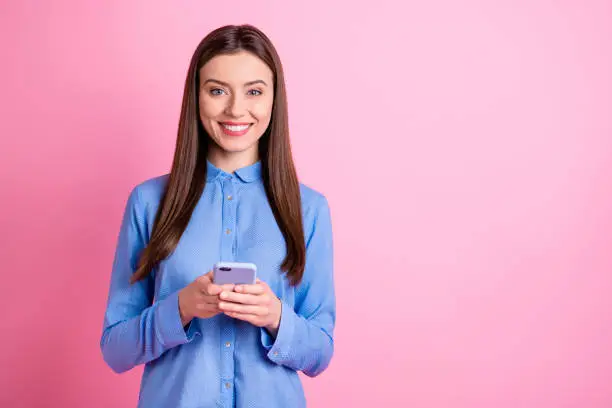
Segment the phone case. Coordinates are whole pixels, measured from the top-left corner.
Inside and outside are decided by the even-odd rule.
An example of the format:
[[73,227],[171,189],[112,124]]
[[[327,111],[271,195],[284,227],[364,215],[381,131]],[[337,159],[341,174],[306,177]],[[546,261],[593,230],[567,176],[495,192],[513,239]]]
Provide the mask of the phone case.
[[215,264],[213,271],[213,282],[218,285],[229,284],[255,284],[256,282],[257,269],[255,264],[251,263],[225,262],[219,262]]

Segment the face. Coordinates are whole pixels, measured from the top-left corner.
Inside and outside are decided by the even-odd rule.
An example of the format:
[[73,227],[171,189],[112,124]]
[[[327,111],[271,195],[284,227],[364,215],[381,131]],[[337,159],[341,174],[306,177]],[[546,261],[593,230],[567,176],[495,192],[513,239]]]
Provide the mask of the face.
[[258,158],[258,142],[270,123],[274,97],[273,92],[273,73],[265,63],[253,54],[246,52],[240,52],[236,54],[215,56],[200,69],[199,99],[200,109],[200,118],[204,128],[214,142],[210,147],[210,155],[218,159],[242,162],[255,162]]

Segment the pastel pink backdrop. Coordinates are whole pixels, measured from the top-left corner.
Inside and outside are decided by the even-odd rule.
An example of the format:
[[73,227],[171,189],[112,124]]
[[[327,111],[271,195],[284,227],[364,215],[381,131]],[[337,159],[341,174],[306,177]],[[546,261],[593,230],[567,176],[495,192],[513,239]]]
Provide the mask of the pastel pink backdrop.
[[0,150],[1,238],[0,407],[135,407],[141,367],[119,377],[104,365],[98,347],[111,263],[122,210],[130,188],[142,180],[166,172],[171,162],[184,78],[191,53],[204,34],[222,24],[250,22],[264,29],[278,46],[287,74],[293,144],[302,180],[325,193],[331,201],[335,231],[338,316],[335,357],[327,373],[305,383],[310,407],[426,407],[430,408],[611,407],[612,398],[612,4],[608,1],[321,1],[295,2],[89,1],[3,2],[0,7],[1,91]]

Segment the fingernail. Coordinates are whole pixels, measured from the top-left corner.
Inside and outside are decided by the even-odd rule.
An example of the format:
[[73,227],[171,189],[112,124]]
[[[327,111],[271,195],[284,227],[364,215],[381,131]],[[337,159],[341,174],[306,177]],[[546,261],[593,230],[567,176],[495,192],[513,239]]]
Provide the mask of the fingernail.
[[227,293],[226,292],[222,292],[220,295],[221,298],[224,299],[227,297]]

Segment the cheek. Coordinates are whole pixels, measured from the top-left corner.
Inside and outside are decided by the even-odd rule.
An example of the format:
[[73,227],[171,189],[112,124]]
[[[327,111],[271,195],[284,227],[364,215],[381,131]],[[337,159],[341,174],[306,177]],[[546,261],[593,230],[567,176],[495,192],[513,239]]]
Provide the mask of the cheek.
[[217,102],[211,100],[207,98],[201,98],[199,102],[200,108],[200,117],[204,123],[205,122],[212,120],[219,116],[219,115],[223,110],[223,106]]
[[260,122],[260,125],[267,126],[270,120],[272,111],[273,101],[271,100],[263,100],[259,101],[252,106],[251,112],[254,117]]
[[219,104],[212,101],[210,99],[202,98],[199,105],[199,112],[200,120],[204,129],[210,136],[214,138],[217,132],[214,128],[214,123],[213,123],[223,109]]

